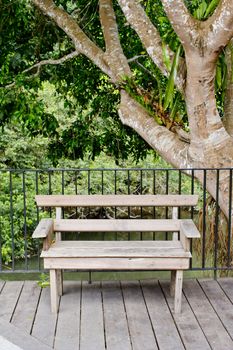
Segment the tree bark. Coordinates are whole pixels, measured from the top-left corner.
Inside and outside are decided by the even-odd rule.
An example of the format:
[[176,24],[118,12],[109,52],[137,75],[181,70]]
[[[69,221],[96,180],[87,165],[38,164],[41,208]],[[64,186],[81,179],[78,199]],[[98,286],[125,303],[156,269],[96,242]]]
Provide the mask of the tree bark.
[[230,136],[233,137],[233,38],[228,45],[225,52],[225,60],[227,68],[226,87],[224,105],[224,115],[223,122],[226,129]]

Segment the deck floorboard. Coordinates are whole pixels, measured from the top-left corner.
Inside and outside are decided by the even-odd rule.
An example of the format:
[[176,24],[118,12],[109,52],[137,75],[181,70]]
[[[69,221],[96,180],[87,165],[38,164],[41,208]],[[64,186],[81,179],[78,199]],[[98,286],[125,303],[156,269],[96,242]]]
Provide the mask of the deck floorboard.
[[[153,280],[135,281],[124,281],[94,282],[90,285],[86,282],[72,281],[64,281],[64,294],[60,299],[58,315],[52,314],[50,310],[50,293],[49,288],[41,289],[36,282],[31,281],[19,282],[8,282],[0,281],[0,321],[7,325],[12,325],[24,334],[27,334],[41,343],[58,350],[87,350],[91,349],[106,350],[194,350],[233,350],[233,278],[222,278],[217,281],[211,280],[184,280],[182,303],[182,312],[179,316],[173,313],[173,299],[169,293],[169,282]],[[0,336],[4,336],[1,332],[0,326]]]

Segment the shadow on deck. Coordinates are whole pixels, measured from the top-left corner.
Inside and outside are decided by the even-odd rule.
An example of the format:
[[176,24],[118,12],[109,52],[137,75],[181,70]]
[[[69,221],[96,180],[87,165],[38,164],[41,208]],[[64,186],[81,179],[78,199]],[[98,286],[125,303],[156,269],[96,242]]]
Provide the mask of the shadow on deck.
[[[216,280],[185,280],[183,290],[182,311],[181,315],[173,315],[173,299],[169,295],[169,284],[164,281],[104,282],[89,285],[85,282],[65,282],[64,293],[60,300],[59,312],[57,316],[51,314],[49,288],[43,289],[37,286],[36,282],[29,281],[21,282],[8,282],[0,281],[0,349],[5,350],[1,346],[1,336],[6,336],[3,331],[3,325],[14,328],[26,336],[31,334],[30,340],[38,342],[43,349],[52,348],[66,350],[76,349],[81,350],[113,350],[196,349],[210,349],[229,350],[233,349],[233,278],[227,278]],[[11,338],[9,329],[7,338],[16,344],[15,337]]]

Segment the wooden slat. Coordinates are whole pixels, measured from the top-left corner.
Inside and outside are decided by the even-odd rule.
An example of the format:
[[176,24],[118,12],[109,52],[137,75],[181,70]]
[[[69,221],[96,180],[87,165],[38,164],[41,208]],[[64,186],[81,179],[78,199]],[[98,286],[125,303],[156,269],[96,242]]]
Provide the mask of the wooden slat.
[[92,270],[107,270],[111,271],[116,270],[175,270],[180,269],[180,270],[189,268],[189,258],[124,258],[62,258],[44,258],[44,267],[47,269],[69,269]]
[[89,286],[87,283],[83,283],[82,286],[81,322],[80,337],[80,350],[91,350],[96,349],[101,350],[105,350],[104,327],[104,323],[101,292],[99,283],[93,283]]
[[105,206],[109,207],[112,206],[176,206],[195,206],[198,201],[198,195],[36,195],[36,200],[37,206],[42,207],[73,207],[78,206],[82,207]]
[[138,282],[122,282],[123,294],[127,316],[132,345],[134,350],[154,350],[158,349],[156,342],[147,310],[145,304],[141,290]]
[[156,336],[159,347],[160,350],[178,350],[185,349],[183,345],[178,332],[174,323],[172,316],[165,300],[162,292],[160,287],[156,281],[141,281],[141,284],[143,293],[154,331],[155,331]]
[[52,348],[47,346],[43,343],[15,326],[11,323],[6,322],[4,319],[0,319],[0,349],[3,350],[52,350]]
[[74,282],[64,282],[64,294],[61,299],[57,324],[54,346],[55,350],[73,350],[78,349],[79,339],[80,315],[80,307],[81,283],[73,281]]
[[13,315],[21,290],[23,286],[23,282],[19,281],[10,281],[6,282],[2,291],[0,295],[0,317],[9,322],[11,319]]
[[[185,347],[185,349],[192,350],[198,350],[196,349],[205,350],[210,350],[211,348],[202,330],[199,325],[197,320],[190,307],[185,297],[183,295],[182,302],[182,310],[181,314],[173,314],[175,324],[176,324],[177,328],[182,339]],[[164,293],[170,309],[173,313],[174,309],[174,299],[170,295],[169,286],[167,282],[163,281],[162,280],[161,285]]]
[[13,324],[24,331],[30,334],[36,311],[39,297],[40,295],[41,290],[38,286],[36,282],[30,281],[25,281],[24,285],[13,316],[12,321]]
[[155,257],[153,258],[162,257],[176,257],[187,258],[191,257],[190,252],[185,252],[182,247],[173,246],[170,244],[166,246],[166,242],[164,242],[163,246],[157,245],[157,241],[150,241],[149,244],[146,242],[140,246],[139,245],[135,246],[134,241],[125,241],[125,246],[118,246],[116,241],[110,241],[102,247],[99,245],[95,247],[94,245],[88,246],[88,241],[84,241],[84,245],[81,241],[72,243],[70,240],[70,245],[63,246],[62,241],[58,244],[55,243],[48,251],[43,251],[41,255],[42,258],[49,257],[69,257],[88,258],[97,257],[102,258],[113,257],[124,257],[128,258],[141,257],[146,258]]
[[139,220],[135,219],[114,219],[110,220],[106,219],[64,219],[60,220],[54,220],[54,231],[62,231],[71,232],[75,231],[86,232],[138,232],[145,231],[143,232],[160,231],[178,231],[180,227],[180,221],[171,219],[145,219]]
[[119,282],[102,282],[103,305],[104,311],[104,318],[106,341],[106,348],[109,350],[119,350],[119,348],[126,350],[131,350],[130,338],[128,330],[127,320],[124,308],[123,300]]
[[197,228],[193,221],[194,220],[188,219],[184,220],[180,220],[180,229],[183,234],[188,238],[200,238],[200,233]]
[[86,241],[80,240],[78,241],[67,241],[57,242],[53,244],[51,248],[54,247],[59,248],[59,247],[63,248],[67,247],[69,248],[70,246],[79,248],[81,247],[86,249],[97,248],[106,248],[110,247],[119,248],[125,248],[127,244],[129,247],[136,248],[147,248],[151,247],[151,245],[156,247],[157,248],[171,248],[178,249],[182,248],[182,245],[180,241],[165,241],[161,240],[157,241],[140,241],[142,240],[136,241],[128,241],[124,240],[120,241]]
[[228,334],[208,300],[200,286],[194,279],[189,281],[185,281],[184,286],[184,292],[193,311],[210,345],[214,349],[233,349],[233,344]]
[[34,323],[32,331],[32,335],[37,338],[41,340],[44,343],[53,348],[55,330],[56,328],[57,315],[51,313],[50,298],[50,292],[49,288],[44,288],[41,293],[41,297],[38,306]]
[[232,304],[233,304],[233,279],[231,278],[220,278],[219,277],[218,282],[222,288],[229,299],[231,300]]
[[53,229],[53,219],[41,219],[41,220],[33,233],[32,238],[46,238]]
[[[199,280],[200,284],[204,291],[207,297],[221,320],[232,339],[233,339],[233,307],[231,302],[227,297],[223,291],[215,280]],[[231,344],[231,348],[233,349],[233,341]]]

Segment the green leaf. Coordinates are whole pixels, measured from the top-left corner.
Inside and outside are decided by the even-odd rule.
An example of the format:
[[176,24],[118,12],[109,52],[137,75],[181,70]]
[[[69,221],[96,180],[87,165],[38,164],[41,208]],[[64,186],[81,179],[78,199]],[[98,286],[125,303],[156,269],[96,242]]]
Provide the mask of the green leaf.
[[211,14],[212,14],[215,9],[218,5],[219,4],[219,0],[212,0],[208,6],[205,12],[205,14],[204,18],[206,18]]
[[195,17],[199,20],[203,19],[205,15],[207,9],[207,5],[205,1],[203,1],[198,8],[194,13]]
[[163,61],[166,67],[169,72],[171,71],[171,64],[170,57],[168,52],[167,45],[163,43],[162,44],[162,49]]
[[181,45],[180,45],[177,50],[174,57],[171,69],[171,72],[168,81],[165,94],[164,103],[164,110],[165,110],[170,106],[172,105],[174,92],[175,82],[176,77],[177,75],[177,71],[179,63],[179,58],[181,49]]
[[173,105],[172,108],[170,115],[170,119],[174,120],[178,109],[179,103],[178,105],[179,97],[179,96],[178,93],[176,97]]
[[221,65],[218,64],[216,68],[216,78],[217,88],[220,89],[222,85],[222,69]]

